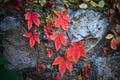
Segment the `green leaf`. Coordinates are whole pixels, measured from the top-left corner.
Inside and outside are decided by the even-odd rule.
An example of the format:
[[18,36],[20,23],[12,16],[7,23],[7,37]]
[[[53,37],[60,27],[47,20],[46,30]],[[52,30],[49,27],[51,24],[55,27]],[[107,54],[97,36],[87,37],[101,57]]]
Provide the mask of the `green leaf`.
[[90,4],[94,7],[98,7],[100,5],[94,2],[95,1],[90,1]]
[[46,0],[39,0],[40,5],[43,6],[46,4]]
[[88,5],[84,3],[83,3],[78,6],[82,9],[87,9],[88,7]]
[[7,60],[7,59],[2,56],[0,56],[0,65],[3,65],[11,63]]
[[104,0],[101,0],[99,3],[99,7],[103,8],[105,4]]
[[87,2],[91,0],[84,0],[82,1],[87,1]]
[[69,0],[70,3],[74,3],[76,1],[74,0]]
[[13,71],[3,69],[2,71],[0,68],[0,80],[24,80],[14,72],[11,72]]

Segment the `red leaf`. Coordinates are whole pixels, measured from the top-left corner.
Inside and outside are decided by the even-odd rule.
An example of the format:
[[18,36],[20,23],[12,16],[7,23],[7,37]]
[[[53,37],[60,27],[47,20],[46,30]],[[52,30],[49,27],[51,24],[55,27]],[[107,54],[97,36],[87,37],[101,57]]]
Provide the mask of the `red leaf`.
[[51,58],[53,53],[51,48],[46,48],[48,53],[48,57]]
[[74,50],[73,59],[74,57],[74,62],[77,63],[81,55],[80,52],[79,48],[75,48]]
[[80,47],[82,47],[84,43],[84,41],[80,41],[76,44]]
[[117,48],[117,39],[113,38],[111,41],[110,45],[113,50],[116,50]]
[[35,29],[33,32],[30,32],[23,34],[23,36],[29,38],[30,40],[29,41],[30,47],[33,47],[35,45],[35,41],[36,42],[40,44],[40,40],[38,36],[37,37],[37,33]]
[[40,40],[38,36],[34,36],[35,41],[40,44]]
[[38,18],[39,17],[41,16],[36,12],[34,12],[32,16],[33,21],[35,24],[36,25],[39,27],[40,22]]
[[67,15],[66,17],[67,11],[62,11],[64,12],[57,11],[58,18],[55,20],[55,27],[57,27],[57,28],[61,26],[63,29],[64,30],[68,30],[68,24],[70,21],[70,19]]
[[72,42],[71,45],[74,46],[82,47],[84,43],[84,41],[80,41],[78,42]]
[[49,30],[52,28],[53,22],[48,23],[45,27],[44,25],[44,32],[48,39],[50,39],[50,35],[52,35],[51,31]]
[[64,59],[59,65],[59,71],[62,76],[66,70],[66,63]]
[[34,37],[31,37],[29,41],[30,47],[33,47],[35,43]]
[[25,37],[26,37],[30,38],[32,35],[33,34],[29,32],[25,34],[22,35]]
[[81,55],[84,57],[86,57],[86,50],[82,47],[84,43],[84,41],[80,41],[78,42],[73,42],[71,43],[72,47],[70,48],[68,49],[71,49],[67,52],[67,56],[72,56],[71,59],[72,60],[76,63],[77,63]]
[[72,69],[72,64],[69,60],[62,58],[64,57],[59,56],[56,58],[55,59],[52,65],[59,65],[59,71],[62,76],[66,70],[66,67],[71,73]]
[[57,33],[52,33],[54,34],[50,36],[51,41],[52,40],[55,40],[55,48],[57,52],[60,48],[61,46],[62,43],[65,47],[67,44],[67,42],[65,38],[65,33],[59,33],[61,34]]
[[43,64],[39,64],[37,68],[38,73],[40,73],[41,68],[42,69],[46,69],[46,66]]
[[89,64],[86,62],[84,62],[84,66],[83,70],[85,77],[89,77],[90,69],[90,64]]
[[57,52],[60,48],[61,46],[60,38],[57,38],[55,41],[55,48]]
[[72,65],[70,61],[66,60],[66,67],[71,73],[72,69]]
[[58,36],[60,34],[56,33],[52,33],[54,34],[50,36],[50,38],[51,40],[55,40]]
[[79,48],[81,56],[86,57],[86,50],[83,48]]
[[77,46],[77,43],[75,42],[71,42],[72,47],[73,46]]
[[39,27],[40,22],[38,18],[39,17],[40,17],[39,13],[37,12],[32,12],[34,13],[28,12],[25,14],[25,19],[28,20],[27,26],[28,24],[28,29],[29,31],[32,27],[33,22],[35,25]]
[[67,42],[65,38],[66,34],[65,33],[61,33],[60,35],[60,39],[61,43],[65,46],[67,45]]
[[52,80],[61,80],[60,76],[58,75],[53,75],[52,78]]
[[58,57],[57,56],[52,64],[53,65],[57,65],[61,63],[64,59],[63,57],[59,56]]

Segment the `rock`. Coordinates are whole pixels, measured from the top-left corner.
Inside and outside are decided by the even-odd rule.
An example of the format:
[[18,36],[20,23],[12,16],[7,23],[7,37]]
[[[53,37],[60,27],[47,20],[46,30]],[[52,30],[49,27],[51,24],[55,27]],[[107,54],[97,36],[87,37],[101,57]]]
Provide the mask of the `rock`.
[[[27,32],[23,26],[21,26],[16,28],[14,27],[18,25],[14,23],[14,26],[11,22],[13,28],[15,28],[10,30],[9,30],[5,32],[4,33],[3,35],[4,37],[2,41],[3,46],[4,48],[3,52],[4,56],[8,59],[8,62],[9,60],[11,64],[7,65],[6,68],[12,70],[18,70],[26,68],[32,68],[37,66],[37,49],[33,48],[30,48],[29,45],[28,39],[27,39],[24,37],[22,35]],[[5,29],[6,30],[9,28]],[[2,23],[4,23],[3,21]]]
[[72,12],[74,11],[69,10],[68,9],[71,20],[71,24],[70,22],[68,33],[70,34],[70,38],[71,38],[73,42],[77,42],[81,40],[85,40],[85,46],[84,46],[88,52],[91,48],[92,48],[101,40],[105,33],[108,27],[107,28],[108,24],[107,20],[104,16],[103,13],[94,11],[92,10],[79,10]]
[[[104,80],[114,80],[112,79],[117,80],[119,80],[120,79],[119,74],[120,74],[119,69],[120,64],[119,59],[120,61],[120,56],[106,57],[99,57],[95,56],[97,57],[92,57],[92,60],[94,64],[94,66],[98,67],[96,68],[94,68],[94,72],[96,70],[97,71],[96,74],[92,74],[90,75],[94,75],[92,76],[97,75],[97,79]],[[93,80],[93,77],[91,76],[91,79],[89,80]],[[92,72],[92,69],[91,70]]]
[[0,22],[0,30],[5,31],[9,30],[10,29],[15,28],[19,26],[20,26],[20,22],[21,21],[17,20],[18,19],[10,16],[8,16],[4,18],[3,21]]

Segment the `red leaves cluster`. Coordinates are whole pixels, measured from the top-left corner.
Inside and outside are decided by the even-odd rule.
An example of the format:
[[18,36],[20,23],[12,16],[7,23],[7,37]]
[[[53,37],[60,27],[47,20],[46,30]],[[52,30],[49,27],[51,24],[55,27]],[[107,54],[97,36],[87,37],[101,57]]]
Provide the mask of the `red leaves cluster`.
[[65,46],[67,45],[67,42],[65,38],[66,34],[62,32],[63,33],[53,33],[50,37],[51,40],[55,40],[55,48],[57,52],[60,48],[61,46],[61,44]]
[[80,41],[78,42],[73,42],[71,43],[72,47],[68,48],[66,51],[64,57],[66,58],[64,58],[60,56],[56,57],[52,65],[59,65],[59,71],[61,74],[62,75],[63,75],[67,68],[71,73],[72,69],[72,62],[71,64],[72,61],[76,63],[77,63],[81,55],[82,56],[86,57],[86,50],[82,47],[84,43],[84,41]]
[[86,57],[86,50],[82,47],[84,43],[84,41],[81,41],[77,42],[73,42],[71,43],[72,47],[71,46],[67,52],[67,56],[72,56],[72,60],[76,63],[77,63],[80,57],[81,56]]
[[16,10],[20,10],[20,9],[23,5],[21,1],[17,0],[11,0],[7,1],[4,5],[5,9],[12,8],[14,8]]
[[59,71],[61,74],[62,76],[66,70],[67,68],[71,73],[72,69],[72,64],[69,60],[62,58],[64,57],[59,56],[57,57],[56,57],[52,65],[59,65]]
[[35,29],[33,32],[30,32],[23,34],[23,36],[29,38],[29,42],[31,48],[32,47],[36,44],[34,43],[36,42],[40,44],[40,40],[38,36],[37,37],[37,33]]
[[25,15],[25,20],[27,20],[28,29],[29,31],[32,27],[33,23],[37,26],[39,27],[40,23],[40,21],[38,17],[40,17],[39,13],[37,12],[32,12],[34,13],[30,12],[27,12]]
[[70,21],[70,19],[67,15],[66,17],[67,11],[66,10],[62,12],[61,11],[57,11],[57,15],[58,17],[55,21],[55,27],[57,27],[57,28],[61,26],[63,30],[68,30],[68,24]]

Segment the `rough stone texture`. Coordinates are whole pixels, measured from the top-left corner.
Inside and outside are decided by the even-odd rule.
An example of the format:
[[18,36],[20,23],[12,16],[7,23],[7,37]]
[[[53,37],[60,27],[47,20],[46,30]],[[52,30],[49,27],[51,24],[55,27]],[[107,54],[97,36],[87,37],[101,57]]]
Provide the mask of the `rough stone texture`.
[[16,28],[16,27],[20,26],[20,22],[21,21],[17,20],[18,19],[10,16],[8,16],[4,18],[3,21],[0,22],[0,30],[5,31],[6,31],[12,28]]
[[88,51],[96,45],[101,39],[105,33],[108,25],[108,23],[106,19],[102,13],[91,10],[78,10],[73,12],[70,10],[69,9],[70,19],[71,17],[71,22],[69,26],[69,30],[68,33],[69,33],[72,40],[72,41],[77,42],[81,40],[85,40],[86,44],[85,43],[85,47],[87,50]]
[[[93,63],[94,66],[92,67],[96,66],[96,69],[94,69],[98,71],[96,71],[97,75],[97,79],[100,80],[120,80],[119,74],[120,76],[120,70],[119,65],[120,67],[120,61],[119,63],[120,59],[120,56],[106,57],[95,57],[93,54],[92,59],[92,60],[94,64]],[[93,80],[92,76],[90,80]]]
[[[34,48],[30,48],[29,46],[28,39],[27,39],[24,37],[22,35],[27,32],[22,26],[19,26],[19,27],[12,29],[9,30],[3,33],[4,38],[3,38],[2,42],[3,41],[2,43],[4,48],[3,53],[6,58],[11,62],[11,64],[6,66],[8,69],[17,70],[26,68],[35,67],[36,67],[37,63],[37,58],[36,53],[37,55],[37,50]],[[9,22],[8,23],[7,21],[7,25],[11,25],[11,27],[13,27],[17,25],[17,23],[14,23],[14,26],[13,23]],[[2,22],[4,23],[5,18]],[[6,24],[4,25],[2,26],[6,26]]]

